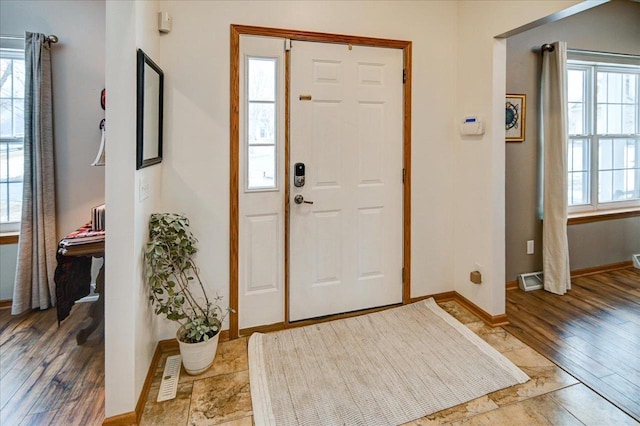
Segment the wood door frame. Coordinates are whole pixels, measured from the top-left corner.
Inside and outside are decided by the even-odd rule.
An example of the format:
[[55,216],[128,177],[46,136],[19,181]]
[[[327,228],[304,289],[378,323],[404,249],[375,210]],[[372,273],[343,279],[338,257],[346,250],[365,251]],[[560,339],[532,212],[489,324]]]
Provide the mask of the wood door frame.
[[[240,58],[240,35],[263,36],[295,40],[360,45],[374,47],[403,49],[404,82],[403,89],[403,222],[403,281],[402,304],[410,303],[411,276],[410,271],[411,260],[410,256],[411,248],[411,93],[412,41],[406,41],[325,33],[230,24],[230,209],[229,284],[230,326],[229,335],[232,340],[239,337],[239,181],[240,142],[239,138],[240,82],[239,62]],[[285,181],[284,212],[285,242],[284,261],[285,272],[284,293],[284,328],[289,327],[289,275],[288,271],[289,261],[289,164],[289,74],[286,70],[285,83]],[[289,70],[290,60],[289,52],[285,52],[285,69]]]

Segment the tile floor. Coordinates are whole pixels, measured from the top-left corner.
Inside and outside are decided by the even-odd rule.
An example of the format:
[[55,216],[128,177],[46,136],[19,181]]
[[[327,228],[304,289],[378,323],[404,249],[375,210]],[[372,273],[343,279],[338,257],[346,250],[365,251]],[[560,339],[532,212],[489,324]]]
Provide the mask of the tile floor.
[[[441,307],[507,357],[532,378],[529,382],[504,389],[408,423],[403,426],[421,426],[446,424],[463,425],[636,425],[635,421],[567,373],[501,328],[491,328],[455,301],[440,303]],[[249,383],[247,352],[247,338],[220,343],[214,364],[209,370],[198,376],[189,376],[182,370],[178,387],[177,398],[157,404],[156,400],[166,358],[167,354],[160,360],[144,409],[141,425],[178,425],[199,426],[212,425],[235,426],[251,426],[253,422]]]

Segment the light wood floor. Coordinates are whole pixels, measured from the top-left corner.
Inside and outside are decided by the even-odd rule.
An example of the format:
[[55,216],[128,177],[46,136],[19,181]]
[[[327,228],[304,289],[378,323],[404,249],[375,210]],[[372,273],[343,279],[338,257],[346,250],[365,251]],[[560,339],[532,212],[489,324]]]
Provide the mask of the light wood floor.
[[[541,291],[525,293],[518,290],[507,291],[507,310],[511,323],[507,330],[550,359],[598,393],[638,420],[640,412],[640,270],[628,269],[573,279],[573,288],[566,296],[560,297]],[[33,312],[17,318],[11,317],[9,309],[0,309],[0,425],[39,425],[44,424],[67,425],[100,425],[104,418],[104,329],[101,325],[83,346],[76,346],[75,335],[84,325],[89,305],[75,306],[71,316],[58,327],[54,310]],[[515,404],[494,411],[508,413]],[[590,404],[580,404],[576,412],[583,412]],[[237,363],[238,357],[235,353],[230,362]],[[531,411],[541,411],[536,405]],[[497,418],[493,424],[500,424]]]
[[75,305],[70,316],[58,327],[55,309],[43,311],[34,311],[18,317],[12,317],[9,309],[0,309],[0,425],[100,425],[104,418],[104,329],[103,324],[90,336],[84,345],[78,346],[75,339],[77,332],[86,325],[89,303]]
[[511,325],[504,328],[551,360],[599,394],[640,422],[640,270],[629,268],[572,279],[572,289],[565,295],[559,296],[540,290],[525,293],[518,289],[507,291],[507,312]]

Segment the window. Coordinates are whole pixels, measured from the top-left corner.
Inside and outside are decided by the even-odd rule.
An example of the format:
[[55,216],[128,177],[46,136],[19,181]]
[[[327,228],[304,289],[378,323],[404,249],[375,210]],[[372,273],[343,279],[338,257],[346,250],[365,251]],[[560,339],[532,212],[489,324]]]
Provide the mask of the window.
[[22,199],[23,171],[24,104],[24,87],[25,75],[24,54],[23,50],[15,49],[0,49],[0,232],[7,231],[18,231],[20,222]]
[[570,212],[594,211],[630,207],[640,207],[640,106],[640,60],[625,58],[625,63],[614,63],[618,58],[601,56],[587,60],[581,57],[568,60],[568,203]]
[[247,64],[247,119],[246,128],[247,142],[247,190],[254,190],[275,189],[277,185],[276,179],[277,103],[276,94],[277,58],[247,57]]

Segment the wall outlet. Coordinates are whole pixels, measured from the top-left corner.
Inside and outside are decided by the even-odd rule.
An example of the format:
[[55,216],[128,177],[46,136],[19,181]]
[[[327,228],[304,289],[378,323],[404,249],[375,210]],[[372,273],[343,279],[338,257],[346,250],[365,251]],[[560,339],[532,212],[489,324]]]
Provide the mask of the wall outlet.
[[534,254],[534,240],[528,240],[527,243],[527,254],[529,255]]

